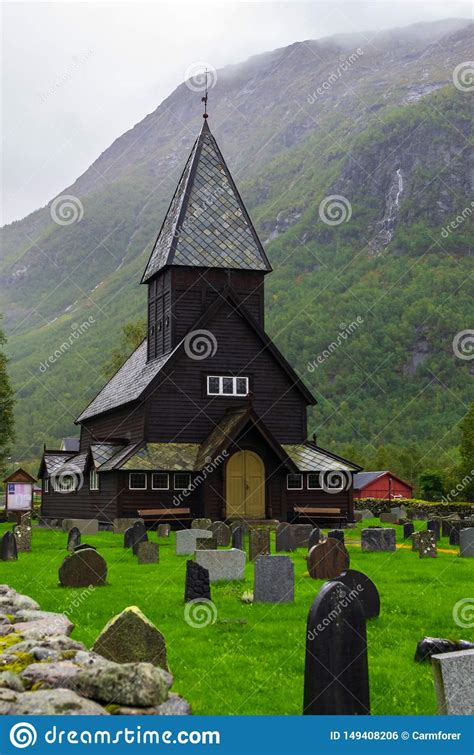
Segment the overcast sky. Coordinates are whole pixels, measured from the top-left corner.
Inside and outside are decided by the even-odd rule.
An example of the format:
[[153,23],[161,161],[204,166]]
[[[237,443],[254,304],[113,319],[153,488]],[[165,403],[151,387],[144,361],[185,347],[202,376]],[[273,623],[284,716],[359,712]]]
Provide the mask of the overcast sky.
[[469,17],[471,3],[452,0],[445,2],[421,2],[417,0],[364,2],[348,0],[310,3],[236,2],[199,3],[29,2],[3,2],[2,87],[2,224],[21,218],[46,203],[74,181],[111,142],[153,110],[182,81],[188,68],[201,60],[216,68],[241,61],[254,54],[286,45],[298,40],[318,38],[344,32],[374,30],[451,17]]

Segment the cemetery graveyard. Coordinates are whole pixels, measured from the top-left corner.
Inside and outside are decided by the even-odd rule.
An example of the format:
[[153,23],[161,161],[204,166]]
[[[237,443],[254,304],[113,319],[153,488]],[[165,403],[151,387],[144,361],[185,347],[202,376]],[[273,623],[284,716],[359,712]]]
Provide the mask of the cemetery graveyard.
[[[305,683],[307,628],[308,615],[315,605],[330,605],[336,595],[348,595],[360,571],[362,585],[368,577],[360,602],[348,609],[356,625],[365,624],[367,640],[368,687],[364,685],[364,658],[358,675],[360,714],[369,708],[372,714],[437,714],[435,679],[450,678],[451,671],[438,661],[415,662],[418,644],[426,637],[473,641],[474,635],[457,605],[469,595],[472,579],[472,537],[461,535],[465,557],[459,556],[460,547],[451,545],[448,527],[437,539],[423,536],[420,541],[429,540],[429,557],[412,547],[413,534],[402,525],[366,518],[353,527],[343,530],[343,539],[331,534],[336,549],[325,565],[317,566],[324,579],[312,578],[308,572],[308,544],[315,563],[314,548],[329,535],[329,528],[314,533],[310,527],[292,534],[279,530],[278,541],[283,550],[276,551],[276,533],[249,538],[239,531],[236,538],[225,528],[214,525],[212,533],[198,526],[192,531],[143,530],[129,521],[112,533],[91,527],[69,533],[60,528],[39,527],[33,520],[30,550],[15,549],[15,538],[8,535],[4,548],[7,560],[0,560],[0,582],[37,601],[42,611],[62,612],[74,625],[71,637],[92,649],[100,633],[113,618],[133,605],[162,633],[166,644],[166,662],[174,678],[172,691],[190,703],[193,713],[204,715],[301,715],[309,697],[319,696],[317,662],[309,666],[310,684]],[[334,627],[327,628],[313,641],[325,665],[332,656],[336,664],[350,657],[352,640],[333,635]],[[332,687],[313,711],[310,704],[306,713],[330,712],[331,705],[352,706]],[[458,646],[452,646],[456,674],[463,685]],[[415,534],[429,532],[426,521],[413,521]],[[195,541],[204,541],[213,538],[212,550],[193,547]],[[0,525],[1,536],[12,531],[12,524]],[[209,580],[203,570],[188,563],[209,567]],[[247,555],[244,560],[237,545],[242,543]],[[0,637],[0,644],[6,645],[8,635]],[[338,569],[345,571],[337,583]],[[375,528],[391,529],[391,534]],[[71,587],[60,586],[60,579]],[[248,559],[251,545],[253,560]]]

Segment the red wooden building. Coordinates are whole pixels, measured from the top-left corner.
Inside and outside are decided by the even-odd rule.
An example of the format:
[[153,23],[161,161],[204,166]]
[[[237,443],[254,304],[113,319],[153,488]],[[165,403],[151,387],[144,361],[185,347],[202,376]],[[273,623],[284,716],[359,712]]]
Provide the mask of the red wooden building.
[[389,471],[376,471],[374,472],[361,472],[354,475],[354,496],[357,498],[376,498],[392,500],[398,498],[413,498],[413,486],[408,482],[401,479]]

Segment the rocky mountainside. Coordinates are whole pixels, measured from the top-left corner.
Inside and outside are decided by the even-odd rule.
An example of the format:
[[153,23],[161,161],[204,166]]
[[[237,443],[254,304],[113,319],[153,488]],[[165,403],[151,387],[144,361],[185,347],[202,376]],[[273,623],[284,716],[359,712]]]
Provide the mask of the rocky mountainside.
[[[470,59],[471,24],[454,20],[383,32],[299,42],[218,71],[210,95],[210,123],[275,268],[267,283],[267,329],[320,399],[310,423],[324,444],[357,453],[389,443],[401,447],[420,443],[427,461],[457,444],[457,424],[473,397],[473,367],[464,340],[472,304],[469,287],[472,265],[468,229],[473,207],[470,200],[469,99],[465,62]],[[72,421],[104,382],[99,369],[119,340],[121,326],[145,315],[145,291],[138,284],[153,242],[190,149],[200,127],[200,94],[183,83],[151,114],[112,144],[77,181],[46,207],[2,229],[1,288],[13,379],[18,392],[16,457],[30,459],[43,447],[74,431]],[[63,195],[72,196],[68,208]]]

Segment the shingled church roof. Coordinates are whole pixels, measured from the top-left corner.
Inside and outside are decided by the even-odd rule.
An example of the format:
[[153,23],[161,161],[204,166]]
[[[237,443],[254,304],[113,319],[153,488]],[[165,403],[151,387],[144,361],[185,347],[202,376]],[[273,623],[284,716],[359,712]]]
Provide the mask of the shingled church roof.
[[252,270],[271,272],[270,264],[218,146],[205,120],[200,134],[193,147],[157,238],[141,282],[146,282],[167,265]]

